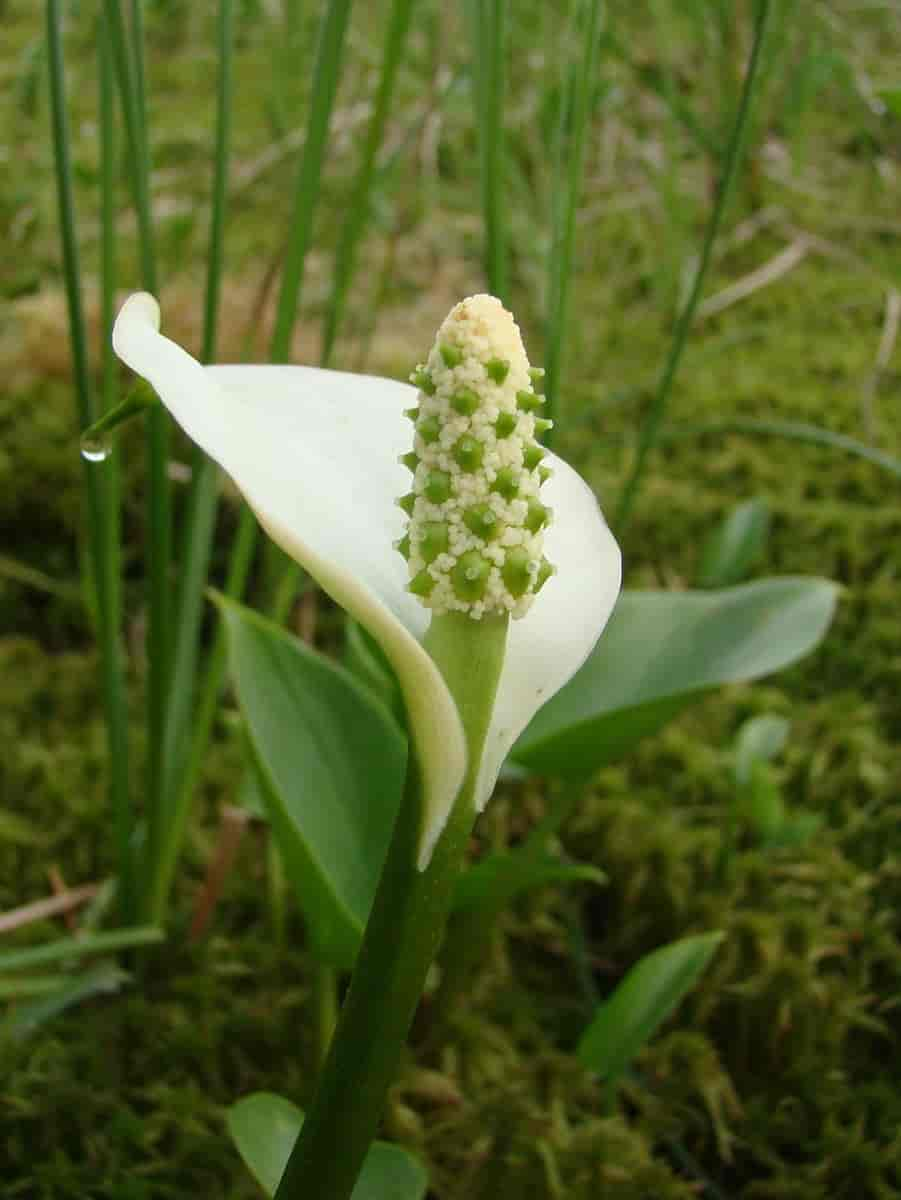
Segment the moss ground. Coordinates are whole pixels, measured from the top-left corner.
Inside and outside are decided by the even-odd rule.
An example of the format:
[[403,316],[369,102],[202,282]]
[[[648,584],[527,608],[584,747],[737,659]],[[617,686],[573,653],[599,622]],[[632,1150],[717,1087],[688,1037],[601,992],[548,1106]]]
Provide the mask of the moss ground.
[[[778,678],[718,693],[674,723],[627,762],[599,774],[562,834],[568,851],[599,863],[611,880],[603,891],[546,892],[511,911],[443,1047],[415,1046],[386,1116],[386,1131],[428,1158],[436,1197],[795,1200],[886,1200],[901,1196],[899,861],[901,521],[898,478],[850,456],[792,441],[719,433],[669,440],[657,450],[624,544],[630,586],[689,586],[706,532],[735,501],[762,494],[773,509],[773,533],[755,574],[820,574],[845,585],[837,619],[821,650]],[[75,1009],[0,1052],[0,1197],[249,1197],[256,1193],[223,1132],[226,1105],[253,1089],[277,1090],[302,1102],[312,1085],[308,967],[298,920],[272,930],[263,832],[248,832],[205,941],[187,940],[191,908],[217,833],[220,807],[234,798],[240,757],[222,720],[185,859],[170,940],[136,967],[133,986]],[[808,421],[897,453],[899,369],[888,336],[901,259],[898,207],[901,121],[875,111],[878,88],[895,82],[901,30],[892,6],[840,2],[799,7],[771,49],[774,66],[751,146],[752,160],[707,290],[715,296],[796,245],[805,252],[790,270],[698,323],[670,409],[673,427],[744,416]],[[101,879],[111,866],[95,650],[79,578],[82,522],[37,14],[27,0],[7,0],[0,70],[15,100],[0,116],[0,362],[0,745],[0,910],[45,894],[53,865],[73,884]],[[558,446],[611,504],[672,325],[674,306],[709,202],[712,168],[652,89],[664,77],[713,130],[728,110],[751,5],[736,3],[733,53],[718,57],[703,5],[659,3],[649,24],[636,9],[613,14],[632,63],[608,56],[589,153]],[[476,163],[467,94],[440,88],[466,46],[452,12],[423,3],[402,77],[391,142],[405,147],[381,188],[336,365],[402,375],[417,358],[451,302],[480,286]],[[281,85],[271,65],[280,39],[274,19],[248,0],[241,5],[235,194],[229,228],[222,356],[239,358],[253,310],[260,329],[271,319],[260,263],[278,262],[293,176],[295,126],[308,90],[311,24]],[[170,332],[198,343],[212,97],[195,82],[214,73],[207,16],[176,0],[149,4],[149,73],[164,311]],[[568,1054],[592,1002],[571,950],[574,915],[585,921],[589,975],[602,994],[642,952],[687,932],[720,926],[728,936],[707,977],[645,1053],[614,1109]],[[546,158],[561,32],[538,0],[518,6],[511,30],[510,134],[513,305],[539,361],[548,182]],[[789,803],[821,813],[824,827],[802,847],[766,854],[744,841],[725,880],[714,869],[730,795],[727,747],[743,718],[767,711],[790,717],[793,733],[778,769]],[[339,207],[355,164],[364,98],[377,65],[376,9],[358,11],[294,355],[314,362]],[[67,37],[85,264],[96,270],[96,174],[91,7],[74,4]],[[141,740],[142,469],[137,441],[124,438],[126,562],[135,747]],[[503,788],[479,830],[485,842],[517,837],[542,804],[542,787]],[[215,566],[224,565],[234,514],[225,504]],[[132,285],[134,245],[123,225],[122,286]],[[47,923],[4,938],[10,946],[60,932]]]

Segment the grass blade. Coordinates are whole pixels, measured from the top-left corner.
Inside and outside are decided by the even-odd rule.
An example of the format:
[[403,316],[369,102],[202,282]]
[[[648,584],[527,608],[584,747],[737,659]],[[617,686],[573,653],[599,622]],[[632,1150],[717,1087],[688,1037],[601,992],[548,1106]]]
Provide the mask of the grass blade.
[[[147,629],[148,686],[147,718],[148,738],[147,765],[148,859],[154,862],[160,837],[162,770],[167,686],[170,658],[169,601],[169,568],[171,557],[171,501],[168,475],[169,419],[162,405],[156,405],[148,411],[146,445],[148,468],[149,613]],[[130,45],[119,0],[105,0],[103,8],[112,50],[126,130],[130,181],[137,218],[142,282],[145,288],[156,295],[157,289],[150,195],[150,162],[145,115],[143,51],[139,12]]]
[[506,19],[505,0],[470,0],[468,7],[473,52],[472,63],[473,90],[480,159],[480,180],[484,227],[484,268],[488,289],[506,303],[508,297],[508,252],[505,213],[506,200],[504,194],[505,179],[503,109],[505,87]]
[[85,956],[162,942],[164,934],[161,929],[151,926],[140,926],[129,929],[122,929],[65,939],[27,948],[0,952],[0,972],[4,972],[63,962],[76,962]]
[[385,42],[380,79],[347,218],[344,223],[335,257],[332,288],[323,334],[321,365],[326,367],[330,360],[354,269],[357,249],[367,218],[378,151],[382,144],[387,117],[392,101],[397,73],[407,35],[414,0],[393,0]]
[[270,360],[276,363],[289,361],[290,345],[299,302],[304,266],[311,239],[313,216],[317,201],[324,162],[326,139],[339,76],[347,24],[352,0],[333,0],[326,7],[319,33],[306,138],[297,178],[289,237],[274,330],[270,347]]
[[[161,791],[164,829],[184,828],[186,818],[175,812],[185,802],[181,782],[190,727],[191,702],[194,696],[200,629],[218,502],[219,469],[200,449],[195,447],[180,575],[181,581],[171,683],[165,721]],[[204,316],[202,360],[209,363],[215,358],[224,248],[225,218],[231,129],[234,27],[234,0],[220,0],[217,29],[218,61],[217,108],[211,218]],[[168,886],[161,887],[158,877],[164,856],[168,862],[172,854],[161,845],[171,837],[168,831],[157,840],[155,857],[148,863],[150,903],[149,913],[153,920],[162,920]]]
[[[596,77],[599,53],[601,14],[600,0],[581,0],[574,8],[574,26],[581,36],[577,39],[583,50],[581,61],[567,70],[561,95],[552,199],[552,233],[548,258],[548,303],[546,325],[545,381],[546,417],[554,419],[558,412],[560,373],[565,341],[576,212],[582,181],[585,143],[590,114],[592,89]],[[550,432],[545,441],[550,444]]]
[[771,0],[760,0],[757,10],[754,38],[739,105],[728,143],[714,206],[706,229],[700,258],[689,296],[677,320],[668,356],[655,393],[641,429],[634,464],[621,489],[613,525],[621,535],[628,522],[646,466],[648,455],[656,443],[676,375],[702,291],[713,247],[743,154],[746,132],[757,93],[762,49],[771,12]]
[[[89,534],[95,585],[102,673],[102,685],[110,764],[110,796],[115,834],[122,917],[126,922],[134,919],[135,883],[131,847],[133,821],[128,790],[125,686],[118,632],[120,601],[118,578],[117,479],[108,462],[98,469],[83,462],[88,508]],[[75,388],[81,432],[96,420],[97,408],[91,385],[77,243],[61,29],[60,0],[46,0],[46,24],[55,167]],[[112,244],[103,237],[104,295],[110,286]],[[108,198],[109,130],[104,120],[104,205]]]

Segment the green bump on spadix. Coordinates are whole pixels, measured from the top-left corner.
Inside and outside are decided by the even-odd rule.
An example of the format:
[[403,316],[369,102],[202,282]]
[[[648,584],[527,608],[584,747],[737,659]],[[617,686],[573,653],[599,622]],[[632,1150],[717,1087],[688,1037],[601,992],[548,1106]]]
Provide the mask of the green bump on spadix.
[[471,416],[479,406],[480,402],[478,395],[472,390],[468,388],[460,388],[453,395],[450,400],[450,406],[459,414],[463,416]]
[[464,434],[457,441],[453,449],[453,458],[463,471],[470,473],[478,470],[482,463],[484,455],[484,446],[482,442],[468,434]]
[[418,407],[414,407],[404,410],[404,416],[415,423],[419,419],[420,411]]
[[448,343],[442,343],[439,348],[440,355],[445,365],[450,369],[460,365],[463,359],[463,352],[458,348]]
[[498,438],[504,438],[509,436],[515,431],[518,421],[517,415],[503,410],[498,417],[495,423],[495,433]]
[[498,358],[493,358],[484,363],[486,373],[491,380],[500,386],[506,379],[510,369],[510,364],[506,360]]
[[416,426],[416,430],[426,444],[431,444],[437,441],[440,435],[441,427],[441,423],[438,417],[434,415],[430,415],[419,420]]
[[492,564],[476,550],[471,550],[461,556],[451,573],[451,582],[457,598],[462,601],[472,602],[480,600],[484,594]]
[[542,465],[538,468],[539,482],[539,486],[545,483],[553,474],[552,469]]
[[408,516],[412,516],[416,499],[415,493],[411,492],[399,498],[397,504]]
[[547,560],[547,558],[542,558],[537,574],[535,578],[534,591],[537,594],[550,577],[556,574],[556,567]]
[[536,435],[542,434],[553,428],[554,422],[551,420],[543,418],[535,418],[534,426]]
[[424,495],[432,504],[443,504],[448,500],[451,494],[451,479],[449,473],[439,470],[431,470],[428,474],[423,491]]
[[395,549],[408,561],[411,553],[411,546],[409,534],[406,534],[395,543]]
[[521,390],[516,393],[517,407],[524,412],[535,412],[544,402],[544,398],[530,391]]
[[517,496],[519,485],[515,471],[509,467],[504,467],[497,472],[495,480],[491,486],[491,490],[497,493],[507,500],[511,500]]
[[408,590],[413,594],[422,597],[428,597],[434,588],[436,581],[430,573],[427,568],[423,568],[408,584]]
[[550,516],[550,511],[541,501],[533,497],[529,497],[527,504],[527,514],[525,520],[525,526],[531,533],[536,533],[548,523]]
[[420,461],[419,457],[413,450],[399,457],[399,461],[413,473],[415,473]]
[[436,391],[436,386],[432,380],[430,375],[426,369],[420,365],[415,370],[410,377],[411,383],[425,393],[430,396],[434,395]]
[[533,444],[526,447],[523,454],[523,463],[526,470],[532,470],[536,468],[543,458],[546,452],[544,448],[537,444]]
[[440,521],[431,521],[423,523],[418,544],[419,552],[426,564],[430,564],[441,554],[447,552],[449,541],[449,532],[447,523]]
[[546,373],[544,367],[529,367],[529,375],[533,385],[537,389],[542,383]]
[[487,541],[497,536],[501,529],[501,524],[495,511],[487,502],[468,507],[463,514],[463,521],[467,528],[475,535]]
[[508,550],[501,572],[504,583],[511,596],[518,599],[527,592],[535,573],[528,551],[523,546],[515,546]]

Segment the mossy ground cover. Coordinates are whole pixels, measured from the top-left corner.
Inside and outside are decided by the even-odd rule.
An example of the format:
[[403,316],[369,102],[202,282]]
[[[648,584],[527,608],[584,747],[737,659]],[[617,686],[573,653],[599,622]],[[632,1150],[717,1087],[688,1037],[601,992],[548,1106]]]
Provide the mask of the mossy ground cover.
[[[901,1195],[899,863],[901,515],[897,478],[853,456],[793,441],[715,431],[663,441],[623,542],[630,586],[688,586],[696,575],[702,538],[734,501],[762,494],[774,512],[772,534],[755,574],[820,574],[844,584],[837,620],[821,650],[777,679],[712,695],[621,765],[600,773],[562,833],[565,847],[609,874],[604,890],[546,891],[509,913],[463,1009],[440,1044],[415,1043],[385,1120],[387,1132],[426,1157],[437,1197],[740,1197],[744,1200],[884,1199]],[[235,800],[241,762],[226,711],[207,771],[166,944],[135,965],[132,986],[79,1007],[1,1051],[0,1195],[20,1198],[238,1196],[256,1194],[224,1135],[223,1110],[242,1093],[269,1088],[303,1102],[312,1088],[309,969],[298,919],[273,927],[263,830],[248,831],[205,939],[188,941],[190,915],[226,804]],[[889,5],[796,6],[752,136],[751,159],[707,288],[710,296],[770,265],[770,282],[698,322],[667,417],[671,430],[739,417],[801,420],[898,452],[898,354],[883,353],[901,261],[897,197],[901,123],[875,111],[878,87],[896,81],[901,29]],[[0,729],[0,904],[4,910],[46,893],[53,865],[73,884],[101,880],[112,866],[103,777],[104,740],[89,608],[79,581],[82,518],[37,14],[29,2],[5,5],[2,71],[16,102],[4,108],[0,236],[3,386],[0,396]],[[662,78],[713,129],[724,120],[747,32],[747,6],[735,4],[735,54],[717,59],[693,5],[656,4],[653,19],[614,13],[632,63],[608,55],[587,163],[558,445],[611,504],[655,377],[711,193],[712,166],[651,85]],[[403,71],[391,138],[399,156],[381,184],[336,365],[404,375],[452,301],[480,287],[477,177],[469,96],[451,81],[466,48],[455,14],[424,3]],[[228,235],[222,356],[239,358],[251,330],[272,320],[266,274],[278,262],[310,69],[312,10],[286,63],[276,19],[248,2],[241,6],[234,188]],[[183,4],[149,4],[149,71],[164,314],[169,332],[198,342],[212,96],[196,82],[215,71],[206,17]],[[509,132],[513,305],[539,361],[550,138],[560,33],[547,5],[524,4],[511,26]],[[704,981],[642,1057],[614,1107],[569,1054],[592,1005],[642,953],[682,934],[717,927],[728,935]],[[789,804],[822,814],[823,827],[803,846],[765,854],[746,838],[725,875],[716,869],[731,795],[728,747],[743,718],[768,711],[789,717],[793,732],[777,769]],[[357,12],[294,356],[314,362],[340,203],[352,173],[378,46],[376,13]],[[89,6],[73,5],[68,40],[84,256],[94,271],[97,225],[93,36]],[[123,437],[129,662],[136,754],[141,744],[143,519],[140,438]],[[518,838],[542,809],[543,786],[504,786],[478,831],[484,845]],[[223,569],[236,510],[226,495],[214,567]],[[134,245],[123,218],[121,283],[132,286]],[[23,945],[61,930],[44,924],[3,939]],[[323,606],[319,643],[334,646],[338,622]],[[777,256],[795,244],[798,260],[783,271]]]

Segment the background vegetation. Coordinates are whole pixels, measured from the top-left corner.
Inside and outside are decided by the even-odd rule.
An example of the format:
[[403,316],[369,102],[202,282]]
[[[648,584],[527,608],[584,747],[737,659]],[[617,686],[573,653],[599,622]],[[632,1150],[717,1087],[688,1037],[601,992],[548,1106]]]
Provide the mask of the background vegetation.
[[[826,575],[845,585],[838,619],[821,651],[777,680],[717,693],[620,766],[603,771],[562,834],[565,845],[609,874],[604,890],[546,891],[508,916],[451,1041],[438,1050],[420,1043],[394,1093],[385,1129],[428,1159],[437,1197],[681,1197],[799,1200],[901,1197],[899,854],[900,515],[897,476],[848,452],[762,431],[759,422],[805,422],[894,453],[898,446],[899,194],[901,14],[891,2],[778,4],[740,186],[735,191],[659,446],[623,541],[628,585],[682,587],[696,580],[704,537],[735,501],[763,495],[773,513],[770,537],[753,573]],[[240,774],[225,709],[178,886],[172,934],[124,988],[0,1046],[0,1195],[7,1197],[235,1197],[256,1194],[223,1130],[223,1108],[243,1093],[265,1087],[302,1100],[310,1093],[309,980],[298,920],[273,902],[263,829],[250,825],[203,936],[188,933]],[[102,880],[112,867],[96,653],[80,571],[84,514],[56,221],[40,15],[28,0],[6,0],[0,75],[9,102],[0,109],[0,742],[0,908],[44,896],[55,871],[71,886]],[[590,113],[555,448],[580,468],[612,510],[695,261],[748,51],[753,6],[740,0],[651,0],[610,6]],[[451,303],[484,287],[477,142],[467,73],[470,42],[456,7],[419,0],[401,69],[366,238],[332,365],[405,377]],[[239,4],[234,139],[219,358],[261,358],[268,341],[309,94],[317,5]],[[213,6],[149,0],[146,7],[154,209],[166,330],[195,349],[200,343],[215,71]],[[553,4],[521,0],[509,12],[506,106],[509,297],[535,361],[542,361],[554,141],[563,64],[576,54]],[[676,936],[716,925],[728,935],[702,985],[644,1055],[615,1112],[568,1053],[596,999],[644,952]],[[292,357],[317,362],[340,218],[356,170],[380,55],[382,2],[354,11]],[[729,748],[742,720],[767,711],[789,717],[792,735],[776,770],[789,804],[822,814],[822,828],[802,846],[766,852],[747,839],[726,879],[715,870],[732,789]],[[81,240],[89,280],[99,272],[95,26],[91,4],[70,3],[66,40]],[[123,434],[126,603],[135,754],[140,756],[144,553],[143,466],[136,435]],[[541,811],[541,789],[506,784],[477,831],[483,845],[518,837]],[[305,600],[294,616],[324,649],[336,646],[338,619],[325,603]],[[124,182],[120,279],[128,291],[139,277]],[[213,571],[223,572],[237,515],[232,501],[220,513]],[[177,442],[172,469],[178,506],[190,451]],[[3,934],[5,945],[30,944],[55,922]],[[584,914],[585,942],[574,954],[575,913]]]

